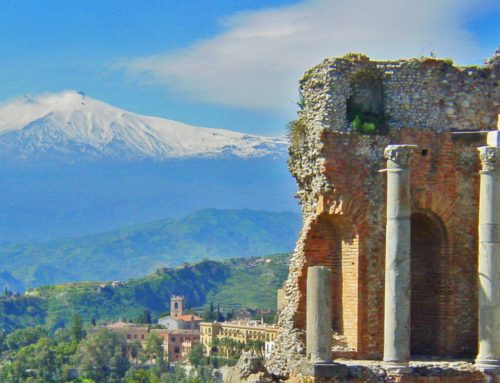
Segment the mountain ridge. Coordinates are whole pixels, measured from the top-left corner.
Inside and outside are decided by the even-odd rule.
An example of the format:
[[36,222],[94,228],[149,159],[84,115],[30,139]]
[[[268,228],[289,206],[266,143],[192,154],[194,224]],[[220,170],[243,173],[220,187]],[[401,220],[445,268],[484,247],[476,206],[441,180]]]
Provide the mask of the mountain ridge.
[[49,284],[82,281],[119,280],[145,275],[161,267],[175,267],[187,262],[195,262],[204,259],[220,260],[230,258],[260,256],[273,253],[288,252],[292,250],[301,225],[301,217],[299,213],[287,212],[278,213],[245,209],[220,210],[216,209],[204,209],[181,218],[154,221],[147,224],[129,226],[99,234],[75,238],[66,238],[39,243],[13,243],[0,245],[0,272],[8,272],[9,282],[0,287],[12,287],[14,281],[22,282],[24,288]]
[[161,161],[176,158],[224,158],[228,157],[245,158],[282,157],[286,155],[288,140],[284,137],[269,137],[247,134],[223,129],[196,127],[172,120],[132,113],[92,98],[80,91],[66,91],[56,94],[45,94],[38,96],[26,96],[0,107],[0,155],[6,157],[31,158],[67,156],[71,154],[80,158],[108,158],[132,160],[144,158],[153,158]]

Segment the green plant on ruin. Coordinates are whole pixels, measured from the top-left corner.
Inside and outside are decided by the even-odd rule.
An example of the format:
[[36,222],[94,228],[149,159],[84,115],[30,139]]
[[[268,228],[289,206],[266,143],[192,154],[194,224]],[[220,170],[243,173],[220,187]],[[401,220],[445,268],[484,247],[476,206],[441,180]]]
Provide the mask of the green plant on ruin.
[[298,91],[299,93],[299,99],[296,103],[296,104],[299,108],[299,114],[300,112],[300,111],[304,110],[306,105],[304,95],[302,90],[303,89],[299,87]]
[[358,113],[352,122],[352,125],[355,131],[362,134],[371,135],[376,134],[378,133],[378,129],[377,125],[373,122],[367,122],[362,120],[359,114]]
[[352,126],[355,132],[366,135],[371,135],[384,134],[385,117],[372,112],[366,112],[362,110],[350,99],[347,102],[347,117],[348,121],[352,123]]
[[349,52],[343,56],[343,58],[350,61],[365,62],[369,61],[369,57],[366,55],[362,53],[353,52]]
[[287,127],[288,131],[288,135],[292,147],[298,147],[303,145],[307,130],[307,126],[303,118],[299,118],[288,123]]

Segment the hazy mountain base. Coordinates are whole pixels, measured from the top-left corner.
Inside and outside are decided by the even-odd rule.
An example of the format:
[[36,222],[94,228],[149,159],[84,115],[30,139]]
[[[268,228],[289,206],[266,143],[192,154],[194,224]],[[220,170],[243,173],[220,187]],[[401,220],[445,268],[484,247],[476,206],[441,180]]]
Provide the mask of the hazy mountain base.
[[76,281],[124,280],[145,275],[163,266],[177,266],[185,262],[193,262],[205,259],[224,259],[242,257],[262,256],[268,254],[292,251],[302,221],[299,214],[287,212],[280,213],[246,210],[227,210],[205,209],[182,218],[157,221],[146,224],[132,226],[101,234],[71,239],[55,240],[42,243],[0,245],[0,271],[8,271],[10,274],[0,274],[0,284],[4,278],[4,284],[0,286],[11,288],[28,287]]
[[169,309],[171,294],[185,295],[188,307],[200,307],[211,302],[218,304],[226,311],[243,307],[262,308],[276,308],[277,289],[281,288],[288,271],[288,253],[267,258],[272,261],[268,262],[256,258],[227,260],[223,262],[207,261],[174,269],[161,269],[149,276],[113,286],[111,283],[80,283],[41,287],[30,291],[25,295],[18,297],[0,297],[0,327],[6,331],[29,326],[42,325],[52,330],[68,323],[73,313],[79,313],[87,323],[93,318],[97,320],[116,320],[120,318],[137,318],[145,309],[150,310],[154,320]]
[[0,242],[40,241],[71,236],[78,236],[98,233],[129,225],[167,218],[179,217],[197,210],[209,207],[221,209],[247,209],[277,211],[300,211],[293,197],[296,190],[296,184],[288,172],[285,159],[200,159],[159,161],[149,160],[122,162],[105,159],[90,161],[70,156],[56,161],[49,161],[45,156],[39,159],[13,160],[0,156],[2,164],[0,168]]

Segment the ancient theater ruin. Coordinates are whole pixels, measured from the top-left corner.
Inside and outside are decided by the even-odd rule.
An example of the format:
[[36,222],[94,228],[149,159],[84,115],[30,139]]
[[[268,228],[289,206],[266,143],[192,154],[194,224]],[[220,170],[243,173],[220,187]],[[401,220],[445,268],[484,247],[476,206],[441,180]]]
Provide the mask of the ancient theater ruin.
[[[302,206],[303,228],[291,261],[289,275],[284,287],[285,304],[280,315],[277,341],[268,369],[276,375],[299,381],[335,381],[342,379],[362,382],[368,379],[350,378],[349,369],[317,370],[307,367],[325,345],[305,330],[322,331],[316,335],[328,337],[326,362],[361,360],[379,361],[386,380],[403,381],[425,381],[422,371],[411,367],[414,360],[469,360],[440,378],[442,382],[484,381],[500,367],[500,194],[499,185],[500,159],[497,120],[500,110],[500,58],[498,51],[483,67],[457,67],[448,61],[428,58],[393,61],[372,61],[364,55],[352,54],[338,59],[328,59],[306,72],[301,81],[303,100],[299,118],[290,125],[291,144],[289,166],[299,186],[298,197]],[[329,283],[329,304],[311,306],[307,299],[325,299],[313,282],[308,295],[308,270],[311,266],[318,278]],[[316,317],[331,321],[331,332],[310,327],[307,307],[327,308],[329,315]],[[322,275],[325,268],[330,275]]]

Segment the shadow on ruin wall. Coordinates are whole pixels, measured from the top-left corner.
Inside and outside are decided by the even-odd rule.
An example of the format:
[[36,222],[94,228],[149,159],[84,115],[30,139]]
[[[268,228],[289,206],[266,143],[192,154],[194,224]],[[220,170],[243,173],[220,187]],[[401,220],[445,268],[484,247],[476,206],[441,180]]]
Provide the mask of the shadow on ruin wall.
[[[333,330],[338,335],[334,348],[339,356],[363,358],[381,358],[383,351],[383,325],[385,234],[385,176],[378,171],[384,168],[384,162],[379,155],[387,145],[394,143],[417,144],[421,148],[413,157],[411,165],[412,214],[411,218],[412,280],[411,310],[412,314],[411,343],[412,356],[424,355],[447,356],[474,356],[476,352],[477,330],[476,298],[478,182],[478,161],[473,159],[477,151],[474,145],[452,142],[451,133],[441,133],[403,129],[382,137],[370,137],[329,132],[324,138],[329,149],[323,172],[335,187],[330,195],[322,195],[304,242],[302,255],[306,260],[299,279],[300,301],[294,317],[296,327],[305,330],[306,268],[317,265],[328,266],[333,271]],[[346,147],[358,149],[346,152]]]
[[[411,265],[411,353],[413,358],[423,355],[445,357],[474,357],[477,353],[477,231],[478,224],[479,162],[477,147],[484,144],[484,135],[456,133],[495,129],[500,93],[497,81],[500,76],[500,57],[494,58],[486,67],[457,68],[445,62],[433,59],[374,62],[363,56],[351,56],[342,59],[329,59],[307,72],[301,82],[305,106],[299,117],[301,138],[291,143],[289,166],[299,185],[298,197],[303,208],[304,227],[291,261],[289,277],[284,287],[288,304],[279,317],[280,330],[275,351],[269,365],[276,374],[288,374],[304,356],[304,345],[307,267],[318,265],[332,269],[334,356],[380,360],[383,354],[386,179],[380,170],[385,168],[384,149],[389,144],[417,144],[410,163],[412,208]],[[356,113],[360,120],[376,122],[377,131],[362,132],[352,125]]]

